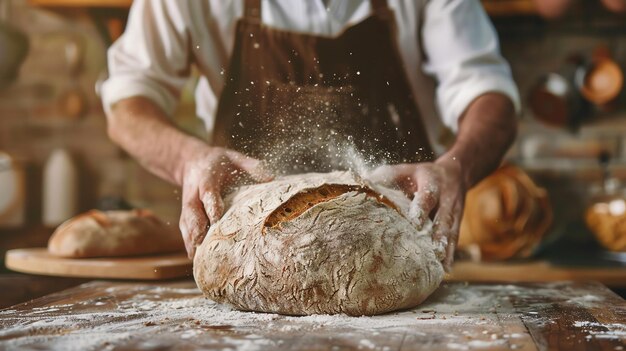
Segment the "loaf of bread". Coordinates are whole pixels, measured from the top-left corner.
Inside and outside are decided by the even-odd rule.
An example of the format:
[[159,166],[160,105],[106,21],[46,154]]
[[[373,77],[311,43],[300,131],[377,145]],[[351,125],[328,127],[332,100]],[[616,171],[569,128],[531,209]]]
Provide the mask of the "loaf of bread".
[[93,210],[75,217],[61,224],[52,235],[48,243],[48,250],[52,255],[70,258],[110,257],[133,256],[183,251],[184,245],[182,238],[176,226],[165,224],[148,210],[137,209],[128,211],[104,211]]
[[619,198],[598,202],[588,208],[585,214],[585,220],[588,227],[593,233],[600,244],[608,250],[619,252],[626,252],[626,200]]
[[500,260],[527,257],[533,252],[552,224],[553,215],[547,192],[538,186],[519,168],[512,166],[504,166],[493,173],[468,192],[466,199],[464,214],[460,228],[459,249],[480,253],[480,260]]
[[194,259],[194,276],[199,287],[210,299],[248,311],[270,312],[292,315],[325,314],[373,315],[416,306],[435,290],[443,279],[443,247],[432,242],[432,224],[429,220],[418,227],[408,216],[410,201],[402,192],[370,184],[348,172],[314,173],[289,176],[268,183],[242,187],[225,198],[226,212],[222,219],[210,228]]

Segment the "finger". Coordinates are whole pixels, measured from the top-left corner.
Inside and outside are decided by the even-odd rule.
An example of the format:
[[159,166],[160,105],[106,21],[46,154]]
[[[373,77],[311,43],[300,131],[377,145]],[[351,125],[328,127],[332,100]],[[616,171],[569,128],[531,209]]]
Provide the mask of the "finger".
[[449,233],[448,242],[449,243],[446,250],[446,257],[444,261],[444,267],[448,273],[451,271],[454,259],[454,255],[458,242],[460,231],[460,226],[463,214],[463,206],[462,202],[455,202],[453,213],[455,213],[452,219],[452,225]]
[[186,250],[190,259],[193,259],[196,247],[203,239],[208,228],[208,218],[204,211],[202,204],[197,195],[197,190],[187,190],[183,189],[183,200],[180,220],[179,225],[185,245]]
[[443,242],[445,242],[446,248],[449,243],[449,235],[452,228],[452,215],[451,213],[452,209],[450,205],[444,200],[440,205],[437,211],[434,221],[434,225],[433,240]]
[[415,192],[409,208],[409,218],[414,221],[417,226],[418,230],[421,230],[424,224],[427,223],[429,217],[433,210],[437,207],[439,199],[439,195],[438,191],[421,191]]
[[400,164],[398,165],[384,165],[379,167],[374,170],[367,173],[364,178],[374,183],[387,184],[396,184],[410,176],[412,171],[408,164]]
[[389,184],[393,178],[394,172],[394,166],[384,165],[379,167],[378,167],[372,171],[367,172],[364,177],[366,179],[374,183]]
[[432,207],[425,205],[426,201],[425,202],[421,193],[415,192],[412,200],[409,206],[408,216],[409,220],[413,223],[418,230],[422,230],[427,221],[430,212],[434,206]]
[[423,171],[418,171],[415,176],[418,190],[414,194],[409,211],[409,215],[421,226],[426,222],[428,218],[439,203],[441,194],[439,184],[431,172]]
[[450,270],[453,259],[454,252],[458,235],[458,226],[456,223],[456,218],[460,216],[453,201],[447,200],[443,200],[440,204],[435,220],[433,240],[438,245],[444,248],[444,252],[445,254],[442,262],[446,271]]
[[429,209],[428,214],[438,204],[441,194],[441,188],[442,182],[441,178],[437,176],[437,173],[428,168],[418,168],[417,172],[414,175],[417,191],[420,195],[420,205],[428,207]]
[[438,204],[440,195],[439,185],[433,173],[425,169],[418,168],[413,176],[417,184],[403,184],[409,188],[415,188],[418,190],[413,192],[413,198],[409,207],[409,217],[416,225],[417,229],[421,230],[432,212]]
[[446,249],[446,256],[443,262],[444,269],[447,273],[452,271],[452,266],[454,259],[454,253],[456,249],[456,240],[451,240],[448,245]]
[[215,223],[222,217],[224,210],[224,204],[218,189],[214,187],[211,187],[202,192],[201,199],[205,212],[209,220],[210,225]]
[[243,164],[236,165],[249,174],[254,181],[259,182],[268,182],[274,179],[275,175],[268,169],[264,162],[256,160],[254,163],[247,161]]

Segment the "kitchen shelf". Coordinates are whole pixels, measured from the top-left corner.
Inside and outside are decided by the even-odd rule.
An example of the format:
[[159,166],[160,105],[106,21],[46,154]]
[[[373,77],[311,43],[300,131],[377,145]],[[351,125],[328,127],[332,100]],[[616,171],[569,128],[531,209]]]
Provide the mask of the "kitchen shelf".
[[37,6],[46,7],[55,7],[78,8],[129,8],[133,0],[29,0],[30,4]]
[[482,3],[485,9],[490,16],[495,17],[524,16],[537,15],[537,11],[533,1],[529,0],[483,0]]
[[[486,10],[490,15],[496,17],[503,16],[536,15],[536,10],[534,4],[531,0],[483,0],[482,2]],[[65,7],[69,8],[73,7],[92,8],[129,8],[133,0],[29,0],[32,5],[46,7]]]

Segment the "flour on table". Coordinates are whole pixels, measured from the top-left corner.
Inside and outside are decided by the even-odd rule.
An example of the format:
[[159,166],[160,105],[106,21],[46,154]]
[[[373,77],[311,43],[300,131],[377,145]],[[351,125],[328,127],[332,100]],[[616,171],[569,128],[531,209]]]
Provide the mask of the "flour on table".
[[[102,288],[100,292],[76,304],[60,304],[44,307],[35,307],[25,313],[10,309],[0,312],[0,349],[12,350],[43,347],[66,350],[109,350],[123,345],[130,349],[154,349],[160,347],[193,345],[201,348],[251,351],[298,348],[292,344],[308,336],[312,342],[332,335],[334,339],[341,338],[362,350],[386,350],[384,340],[401,339],[407,335],[420,339],[436,340],[443,349],[462,350],[517,349],[532,339],[524,327],[516,331],[503,330],[499,322],[519,320],[520,313],[546,324],[556,323],[548,317],[541,314],[549,305],[529,302],[522,312],[512,306],[509,297],[531,299],[539,294],[553,293],[558,289],[561,301],[566,304],[596,306],[602,299],[594,295],[585,295],[558,285],[531,288],[509,285],[465,285],[458,284],[446,284],[421,306],[411,310],[369,317],[351,317],[344,315],[317,315],[298,317],[237,311],[205,299],[197,289],[189,287],[167,287],[155,285],[123,285],[113,288]],[[626,340],[626,324],[574,321],[571,327],[586,333],[588,340],[599,339]],[[88,283],[85,287],[96,288],[102,283]]]

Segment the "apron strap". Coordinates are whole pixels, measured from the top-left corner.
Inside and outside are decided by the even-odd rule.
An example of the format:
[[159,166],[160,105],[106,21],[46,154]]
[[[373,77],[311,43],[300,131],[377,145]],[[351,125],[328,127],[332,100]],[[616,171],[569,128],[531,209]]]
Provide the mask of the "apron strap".
[[382,10],[388,10],[388,5],[387,0],[371,0],[372,13],[373,12],[378,12]]
[[261,18],[261,0],[244,0],[244,17],[250,19],[259,20],[260,22]]

